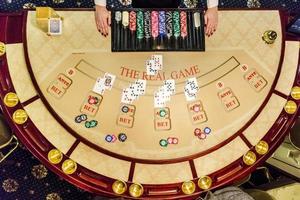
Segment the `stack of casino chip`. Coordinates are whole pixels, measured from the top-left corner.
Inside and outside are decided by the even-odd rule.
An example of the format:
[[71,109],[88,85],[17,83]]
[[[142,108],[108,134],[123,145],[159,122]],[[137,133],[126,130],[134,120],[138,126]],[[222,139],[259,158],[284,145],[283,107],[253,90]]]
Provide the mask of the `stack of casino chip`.
[[80,123],[87,120],[87,115],[86,114],[82,114],[80,115],[79,115],[75,117],[75,121],[76,123]]
[[144,37],[144,18],[143,13],[142,11],[138,11],[137,14],[137,38],[139,39],[143,39]]
[[174,11],[173,14],[173,30],[174,34],[173,34],[175,37],[176,38],[180,36],[180,16],[178,11]]
[[93,128],[97,126],[98,124],[99,123],[95,120],[90,120],[92,121],[86,121],[85,123],[85,127],[88,128]]
[[196,128],[194,131],[194,135],[200,139],[201,140],[202,140],[206,139],[207,135],[211,133],[211,129],[209,127],[205,127],[203,130],[203,132],[200,128]]
[[79,115],[75,117],[75,121],[76,123],[80,123],[85,121],[85,127],[88,128],[93,128],[97,126],[98,125],[98,121],[94,120],[88,121],[86,120],[88,119],[86,114],[83,114]]
[[120,133],[118,136],[118,140],[121,142],[125,142],[127,139],[127,135],[124,133]]
[[127,139],[127,135],[125,133],[121,133],[117,136],[119,137],[117,137],[113,134],[107,134],[105,137],[105,141],[111,143],[117,142],[116,141],[117,139],[121,142],[125,142]]
[[179,44],[180,28],[180,16],[178,11],[174,11],[173,14],[173,35],[175,38],[174,44],[174,48],[177,49],[179,48]]
[[179,141],[178,138],[174,137],[169,137],[166,139],[161,139],[159,142],[159,143],[161,147],[166,147],[170,144],[178,144]]
[[159,27],[159,22],[158,24],[159,20],[158,11],[152,11],[151,14],[151,34],[153,38],[157,38],[158,37],[159,29],[158,31]]
[[136,12],[132,11],[129,13],[129,29],[132,31],[136,31]]
[[166,18],[165,11],[159,11],[159,35],[162,36],[166,35]]
[[129,26],[130,34],[131,48],[134,48],[135,50],[136,46],[136,13],[135,11],[131,11],[129,14]]
[[151,38],[151,18],[150,11],[145,11],[144,14],[144,32],[146,40]]
[[182,11],[180,13],[180,27],[181,37],[184,38],[187,36],[187,16],[186,12]]
[[117,139],[117,137],[116,136],[112,134],[113,135],[109,134],[105,136],[105,141],[110,143],[114,143]]
[[171,38],[173,35],[173,26],[172,13],[171,11],[167,11],[166,14],[166,33],[168,38]]

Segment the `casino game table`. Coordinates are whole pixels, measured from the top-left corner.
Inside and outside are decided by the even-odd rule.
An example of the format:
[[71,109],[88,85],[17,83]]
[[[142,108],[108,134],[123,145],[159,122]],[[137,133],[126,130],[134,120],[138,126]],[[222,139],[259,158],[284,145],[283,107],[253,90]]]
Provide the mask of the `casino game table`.
[[[4,114],[14,132],[21,142],[45,165],[61,177],[81,188],[91,192],[111,197],[118,196],[133,199],[194,199],[206,190],[213,190],[237,182],[248,175],[266,160],[281,143],[297,117],[300,95],[299,80],[299,42],[285,37],[285,19],[283,13],[277,10],[220,10],[219,15],[219,24],[217,32],[211,37],[205,37],[206,48],[204,52],[171,51],[157,52],[111,52],[111,36],[103,37],[96,29],[93,10],[57,10],[58,15],[63,17],[62,36],[49,36],[37,26],[34,10],[26,10],[20,13],[0,14],[0,36],[1,46],[0,69],[0,104]],[[153,108],[153,93],[168,79],[174,79],[176,83],[176,91],[164,108]],[[128,106],[121,103],[122,90],[139,78],[148,81],[145,94]],[[111,90],[106,90],[102,96],[91,91],[98,77],[103,77],[105,73],[115,74],[116,78]],[[145,71],[145,61],[155,54],[163,55],[163,69],[157,75],[149,76]],[[195,101],[187,101],[184,94],[185,81],[192,77],[196,78],[200,88]],[[268,44],[262,40],[262,35],[269,30],[275,31],[278,37],[273,44]],[[84,113],[88,121],[97,121],[96,127],[87,127],[84,122],[77,122],[76,117]],[[107,135],[117,136],[121,133],[125,134],[128,139],[121,141],[117,138],[113,143],[105,140]],[[176,139],[176,144],[160,145],[160,140]],[[88,100],[90,96],[97,97],[98,103],[91,105]],[[159,115],[163,109],[164,115]]]

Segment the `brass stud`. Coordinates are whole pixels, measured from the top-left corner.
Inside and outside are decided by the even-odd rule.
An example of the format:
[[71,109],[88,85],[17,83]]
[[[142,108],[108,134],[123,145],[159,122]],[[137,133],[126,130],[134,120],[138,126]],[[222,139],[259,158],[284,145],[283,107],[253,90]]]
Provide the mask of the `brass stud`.
[[53,164],[57,164],[61,162],[63,158],[63,154],[57,149],[53,149],[49,151],[48,154],[48,158],[49,162]]
[[247,165],[253,165],[256,161],[256,154],[254,152],[250,151],[248,151],[243,157],[243,162]]
[[116,194],[120,195],[126,192],[127,188],[127,186],[125,182],[120,180],[117,180],[113,183],[112,188],[113,192]]
[[290,114],[294,114],[297,110],[297,104],[293,101],[289,100],[289,102],[288,100],[284,107],[284,109],[286,112],[286,113]]
[[18,104],[19,100],[17,95],[15,94],[17,93],[10,92],[8,93],[4,96],[4,101],[3,99],[4,104],[8,107],[14,107]]
[[257,145],[255,147],[256,152],[261,155],[263,155],[267,153],[269,149],[269,147],[268,143],[262,140],[260,141],[259,141]]
[[300,99],[300,87],[296,86],[294,87],[293,87],[291,91],[291,95],[293,99],[298,100]]
[[130,185],[129,190],[129,194],[133,197],[137,198],[141,196],[142,196],[142,195],[144,191],[143,186],[141,184],[137,183],[134,183]]
[[200,177],[198,181],[198,184],[199,188],[204,189],[202,190],[206,190],[210,188],[212,184],[212,179],[208,176],[202,176],[204,177]]
[[2,42],[0,42],[0,56],[4,55],[6,51],[6,47],[4,43]]
[[183,181],[181,188],[183,193],[187,195],[193,194],[195,191],[196,187],[194,182],[192,181],[185,181],[184,183]]
[[62,165],[62,169],[64,173],[69,175],[74,173],[77,169],[77,165],[76,162],[70,159],[68,159],[64,161]]
[[25,123],[27,121],[28,117],[28,116],[25,110],[21,109],[16,110],[13,114],[13,120],[15,123],[20,125]]
[[262,40],[267,44],[273,44],[275,41],[277,37],[277,33],[275,31],[271,30],[266,30],[268,31],[265,31],[262,37]]

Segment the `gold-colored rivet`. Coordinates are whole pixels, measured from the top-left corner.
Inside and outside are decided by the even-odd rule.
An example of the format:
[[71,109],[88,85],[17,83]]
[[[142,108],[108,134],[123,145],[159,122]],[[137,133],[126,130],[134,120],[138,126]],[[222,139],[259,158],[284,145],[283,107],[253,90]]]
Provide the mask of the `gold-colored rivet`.
[[268,143],[262,140],[260,141],[259,141],[257,145],[255,147],[256,152],[261,155],[263,155],[267,153],[269,149],[269,147]]
[[4,43],[2,42],[0,42],[0,56],[4,55],[6,51],[6,47]]
[[125,182],[120,180],[116,180],[113,184],[112,187],[112,191],[113,189],[114,193],[120,195],[126,192],[127,188],[127,186]]
[[20,125],[25,123],[27,121],[28,117],[28,116],[25,110],[21,109],[16,110],[13,114],[13,120],[15,123]]
[[49,151],[48,154],[48,158],[49,162],[53,164],[57,164],[61,162],[63,158],[63,154],[57,149],[53,149]]
[[4,101],[3,99],[4,104],[8,107],[14,107],[18,104],[19,100],[17,95],[15,94],[17,93],[10,92],[8,93],[4,96]]
[[291,91],[291,95],[293,99],[298,100],[300,99],[300,87],[296,86],[294,87],[293,87]]
[[74,173],[77,169],[77,165],[76,162],[70,159],[68,159],[64,161],[62,165],[62,169],[65,174],[69,174],[69,175]]
[[250,151],[248,151],[243,157],[243,162],[247,165],[253,165],[256,161],[256,154],[254,152]]
[[189,195],[194,193],[196,188],[195,183],[192,181],[185,181],[184,183],[183,181],[181,188],[183,193]]
[[204,189],[202,190],[206,190],[210,188],[212,184],[212,179],[208,176],[202,176],[204,177],[200,177],[198,181],[198,184],[199,188]]
[[297,104],[293,101],[289,100],[289,102],[288,100],[284,107],[284,110],[289,114],[294,114],[297,110]]
[[130,185],[129,190],[129,194],[133,197],[137,198],[143,195],[144,190],[142,185],[138,183],[134,183]]

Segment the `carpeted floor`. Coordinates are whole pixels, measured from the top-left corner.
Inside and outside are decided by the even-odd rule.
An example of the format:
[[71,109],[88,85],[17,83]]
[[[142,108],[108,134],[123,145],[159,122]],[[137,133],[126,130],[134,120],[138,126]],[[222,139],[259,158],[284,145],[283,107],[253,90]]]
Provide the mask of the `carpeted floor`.
[[[93,195],[78,189],[60,178],[48,170],[21,145],[7,160],[0,164],[0,200],[79,200],[94,199]],[[0,0],[0,12],[15,12],[23,8],[25,3],[27,7],[35,5],[38,6],[63,7],[93,7],[94,5],[91,0]],[[220,7],[233,8],[262,7],[260,8],[279,8],[294,12],[300,11],[300,0],[252,0],[220,0]],[[109,0],[109,5],[113,7],[123,6],[116,0],[116,1]]]

